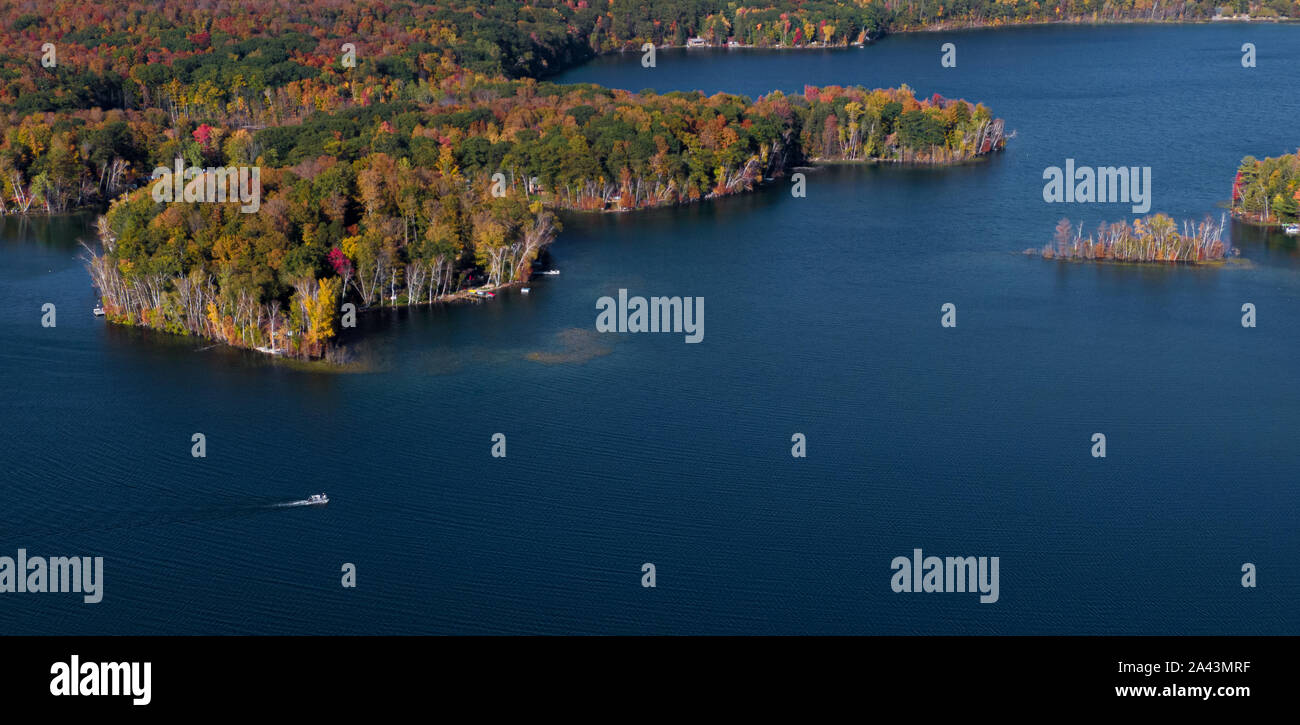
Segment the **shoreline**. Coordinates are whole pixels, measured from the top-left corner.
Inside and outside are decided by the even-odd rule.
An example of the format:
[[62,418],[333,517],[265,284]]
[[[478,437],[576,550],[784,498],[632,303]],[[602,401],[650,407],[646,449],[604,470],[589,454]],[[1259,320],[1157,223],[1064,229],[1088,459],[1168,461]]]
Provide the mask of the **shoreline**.
[[[856,47],[864,48],[894,35],[931,33],[952,31],[995,30],[1025,27],[1071,26],[1164,25],[1209,25],[1219,23],[1262,24],[1300,24],[1300,17],[1267,17],[1217,16],[1201,19],[1161,19],[1134,17],[1117,18],[1081,17],[1072,18],[999,21],[957,21],[887,30],[883,35],[859,41],[830,44],[818,43],[800,45],[708,44],[695,46],[670,43],[655,45],[655,50],[770,50],[775,51],[838,50]],[[639,46],[630,45],[623,48],[597,52],[586,61],[548,73],[543,80],[549,80],[566,72],[580,68],[598,58],[609,56],[643,53]]]
[[[790,166],[790,172],[815,171],[822,167],[857,167],[876,166],[935,170],[989,162],[995,152],[990,152],[955,161],[910,161],[874,158],[870,159],[808,159],[807,163]],[[774,186],[777,180],[788,177],[789,173],[781,173],[755,182],[752,188],[724,194],[711,193],[694,200],[675,201],[659,204],[622,208],[585,209],[576,207],[547,205],[552,211],[587,215],[620,214],[683,207],[708,201],[715,201],[750,194]]]
[[1169,268],[1185,267],[1198,268],[1234,266],[1239,267],[1248,267],[1252,263],[1247,259],[1237,257],[1209,260],[1126,260],[1103,258],[1093,259],[1061,256],[1047,257],[1037,250],[1026,250],[1022,255],[1042,261],[1062,263],[1096,265],[1107,265],[1129,267],[1146,267]]
[[[263,347],[238,345],[204,335],[179,333],[149,325],[121,322],[115,319],[115,315],[105,315],[105,322],[125,329],[142,330],[170,335],[180,338],[191,338],[211,342],[204,350],[219,346],[261,355],[267,358],[296,364],[344,370],[353,363],[330,360],[328,352],[320,357],[302,357],[286,353],[281,349],[274,350]],[[484,286],[461,289],[451,294],[436,297],[431,301],[405,303],[357,308],[356,312],[359,316],[368,313],[412,308],[416,307],[486,302],[486,299],[475,296],[475,291],[490,292],[495,294],[513,287],[524,287],[532,281],[532,274],[528,281],[518,280],[489,287]]]
[[1104,26],[1127,25],[1208,25],[1218,23],[1260,23],[1283,24],[1300,23],[1300,18],[1249,18],[1216,16],[1204,19],[1103,18],[1085,18],[1034,20],[1003,22],[965,22],[943,23],[893,31],[888,34],[912,34],[967,30],[1002,29],[1021,27],[1050,26]]
[[1249,218],[1249,217],[1243,214],[1239,214],[1234,211],[1230,211],[1230,218],[1235,222],[1248,226],[1261,229],[1283,231],[1285,228],[1294,224],[1300,224],[1300,220],[1293,222],[1272,222]]

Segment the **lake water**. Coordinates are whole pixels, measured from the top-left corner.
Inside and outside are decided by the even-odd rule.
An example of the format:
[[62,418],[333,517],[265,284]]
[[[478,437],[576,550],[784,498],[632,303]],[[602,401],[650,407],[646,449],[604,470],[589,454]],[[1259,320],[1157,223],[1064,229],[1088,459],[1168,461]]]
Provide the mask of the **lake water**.
[[[1047,241],[1062,215],[1087,224],[1131,218],[1127,205],[1049,205],[1042,201],[1043,169],[1058,164],[1152,166],[1153,209],[1181,218],[1221,214],[1240,158],[1293,152],[1300,141],[1300,26],[1226,25],[1058,27],[893,36],[869,48],[819,51],[660,51],[656,69],[641,68],[638,55],[602,58],[559,79],[620,87],[761,93],[825,84],[898,85],[986,103],[1018,133],[1004,154],[985,163],[944,170],[838,167],[809,172],[807,198],[792,198],[783,182],[749,195],[683,208],[604,216],[569,216],[551,254],[561,273],[486,303],[365,316],[354,347],[364,373],[312,373],[204,342],[111,327],[89,314],[95,300],[76,240],[90,237],[85,218],[0,220],[0,372],[4,380],[0,554],[105,556],[104,602],[88,606],[76,595],[0,595],[2,633],[441,633],[1298,634],[1300,422],[1294,373],[1300,333],[1300,253],[1284,236],[1234,226],[1230,233],[1249,265],[1198,269],[1060,264],[1020,254]],[[595,300],[623,288],[632,294],[704,296],[705,341],[690,346],[678,335],[596,334]],[[1000,601],[981,605],[974,594],[894,594],[889,563],[917,548],[931,555],[1000,557]],[[328,507],[277,507],[322,490],[332,497]],[[957,45],[958,68],[940,68],[940,43]],[[1241,43],[1257,44],[1258,68],[1241,68]],[[57,304],[57,328],[40,327],[42,303]],[[940,305],[956,304],[958,327],[940,327]],[[807,435],[808,458],[790,456],[792,433]],[[357,565],[357,588],[340,587],[342,563]],[[1244,562],[1258,566],[1258,588],[1240,586]],[[207,458],[190,457],[192,433],[207,436]],[[1107,435],[1107,458],[1090,456],[1093,432]],[[657,565],[657,588],[641,587],[642,563]],[[489,456],[495,432],[507,435],[507,458]],[[1258,328],[1240,326],[1245,302],[1257,305]]]

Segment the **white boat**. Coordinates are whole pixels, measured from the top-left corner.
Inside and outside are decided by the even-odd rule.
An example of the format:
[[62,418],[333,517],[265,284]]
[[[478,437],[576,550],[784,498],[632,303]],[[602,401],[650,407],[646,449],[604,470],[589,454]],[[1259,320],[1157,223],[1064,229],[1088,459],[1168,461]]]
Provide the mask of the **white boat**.
[[553,269],[549,270],[545,270],[540,273],[546,275],[559,275],[561,272],[557,269]]
[[321,505],[326,504],[330,501],[325,493],[311,495],[306,501],[306,505]]
[[1295,236],[1300,235],[1300,224],[1289,224],[1284,229],[1284,234],[1291,236]]
[[95,306],[92,311],[94,316],[105,316],[105,309],[101,306]]
[[523,287],[521,290],[522,293],[527,294],[531,291],[529,287]]

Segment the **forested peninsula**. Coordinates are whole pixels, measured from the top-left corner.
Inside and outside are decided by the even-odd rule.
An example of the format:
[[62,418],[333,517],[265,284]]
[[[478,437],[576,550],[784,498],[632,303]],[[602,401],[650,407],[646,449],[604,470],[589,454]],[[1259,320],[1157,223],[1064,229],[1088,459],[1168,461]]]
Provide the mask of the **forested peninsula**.
[[[808,159],[954,162],[1002,148],[1001,122],[980,105],[934,97],[918,101],[908,89],[809,88],[801,95],[772,94],[756,101],[729,95],[627,93],[590,87],[514,82],[457,85],[467,95],[492,87],[491,99],[468,107],[373,106],[305,121],[290,134],[259,136],[240,129],[218,144],[216,129],[202,124],[192,131],[202,166],[262,165],[260,211],[244,214],[236,203],[156,203],[148,184],[115,200],[99,223],[102,252],[90,256],[90,269],[111,320],[308,357],[321,356],[337,331],[338,306],[347,298],[363,307],[430,303],[460,295],[471,286],[492,288],[528,280],[534,261],[559,228],[550,209],[639,208],[739,193]],[[335,135],[368,137],[369,143],[343,149]],[[493,193],[495,173],[503,173],[504,194]],[[264,163],[273,154],[283,165]]]
[[1300,221],[1300,152],[1272,158],[1258,159],[1252,156],[1244,158],[1233,180],[1231,207],[1234,217],[1247,222],[1264,225],[1293,225]]
[[[1001,149],[1004,125],[984,106],[936,96],[918,97],[909,89],[815,88],[753,99],[727,94],[629,92],[545,83],[544,77],[602,53],[659,45],[839,46],[869,42],[889,32],[948,24],[994,24],[1081,19],[1208,19],[1210,4],[980,2],[773,2],[754,7],[706,0],[679,2],[395,2],[328,0],[300,3],[254,0],[216,7],[190,0],[127,1],[109,8],[68,0],[0,0],[0,214],[58,213],[86,207],[106,209],[88,265],[110,320],[308,358],[328,353],[344,301],[367,307],[434,302],[459,296],[472,286],[494,287],[523,281],[558,228],[554,210],[622,210],[688,202],[746,191],[800,163],[841,160],[947,164]],[[242,214],[237,203],[158,202],[151,193],[151,171],[178,161],[187,168],[258,167],[261,198],[258,213]]]

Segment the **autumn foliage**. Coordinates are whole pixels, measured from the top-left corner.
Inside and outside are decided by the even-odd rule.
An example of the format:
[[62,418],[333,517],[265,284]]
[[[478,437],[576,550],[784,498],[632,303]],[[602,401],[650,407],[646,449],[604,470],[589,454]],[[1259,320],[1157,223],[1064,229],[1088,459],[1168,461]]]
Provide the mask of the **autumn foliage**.
[[[758,8],[711,2],[683,7],[628,2],[438,3],[317,0],[306,4],[261,0],[211,5],[182,0],[101,4],[48,0],[37,14],[22,0],[0,2],[0,213],[56,213],[85,207],[106,209],[89,266],[112,320],[310,357],[320,355],[336,336],[339,305],[350,301],[362,308],[434,302],[459,296],[469,287],[526,281],[533,263],[558,230],[553,209],[624,210],[687,202],[744,192],[809,159],[949,163],[996,151],[1003,142],[1001,122],[981,106],[934,96],[920,101],[907,89],[828,88],[751,98],[729,94],[627,92],[588,85],[561,86],[535,79],[601,52],[653,42],[683,44],[690,36],[755,45],[844,44],[869,40],[886,31],[892,12],[881,5],[778,3]],[[187,167],[260,167],[261,201],[258,213],[243,214],[236,203],[157,203],[149,195],[151,171],[178,162]],[[57,64],[42,63],[45,43],[57,50]]]

